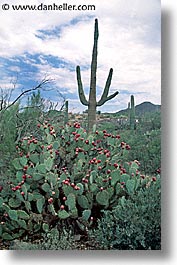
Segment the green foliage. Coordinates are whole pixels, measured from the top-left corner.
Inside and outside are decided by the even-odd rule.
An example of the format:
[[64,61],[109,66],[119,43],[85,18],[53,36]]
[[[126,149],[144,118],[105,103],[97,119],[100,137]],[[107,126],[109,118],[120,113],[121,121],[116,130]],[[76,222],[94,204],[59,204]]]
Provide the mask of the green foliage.
[[[107,214],[110,220],[106,219],[107,225],[119,227],[121,235],[125,227],[121,225],[129,206],[131,210],[128,218],[132,216],[140,214],[145,215],[148,210],[143,205],[143,212],[136,203],[141,197],[146,196],[148,191],[153,189],[146,189],[150,183],[151,188],[156,182],[143,175],[139,171],[139,161],[127,162],[130,146],[117,135],[109,133],[105,130],[101,131],[94,130],[93,134],[88,135],[78,122],[61,127],[54,127],[46,120],[40,127],[40,138],[32,136],[23,137],[20,142],[17,149],[18,156],[12,161],[14,176],[14,180],[1,191],[0,209],[1,219],[0,237],[4,240],[12,241],[33,235],[41,234],[50,230],[53,225],[60,222],[72,223],[73,231],[87,234],[97,224],[94,220],[101,219],[98,222],[98,232],[101,227]],[[104,243],[105,247],[110,248],[146,248],[149,243],[142,241],[146,225],[144,224],[139,231],[141,239],[136,244],[128,239],[124,246],[123,240],[118,246],[118,239],[110,239],[109,230],[107,237],[111,245]],[[116,211],[120,213],[121,220],[115,220],[116,216]],[[129,234],[132,241],[135,241],[133,232]],[[96,238],[96,246],[98,243],[102,247],[98,238]],[[129,218],[126,224],[131,226]],[[102,215],[103,210],[105,215],[101,220]],[[110,231],[115,231],[112,227]],[[134,226],[132,231],[136,230]]]
[[160,177],[155,181],[151,180],[147,181],[145,186],[140,188],[136,193],[127,198],[123,197],[120,198],[117,206],[111,211],[107,210],[106,212],[104,209],[102,218],[98,222],[98,227],[89,234],[98,244],[100,249],[108,249],[131,250],[151,250],[156,250],[161,248],[161,215],[160,202],[161,198],[160,191]]
[[151,175],[156,174],[156,170],[161,167],[161,131],[159,130],[154,130],[144,133],[145,132],[138,129],[136,131],[128,132],[130,131],[125,131],[121,133],[121,137],[124,142],[128,141],[128,142],[131,147],[130,151],[127,154],[127,158],[126,156],[127,161],[138,160],[140,163],[140,169],[142,173]]
[[11,169],[11,164],[8,162],[11,161],[15,156],[15,143],[17,135],[17,116],[16,116],[18,112],[19,106],[17,103],[16,105],[14,105],[9,109],[0,111],[0,183],[1,183],[6,179],[10,180],[9,176],[12,168]]
[[56,228],[53,228],[49,231],[42,235],[42,239],[40,241],[32,243],[27,242],[23,241],[15,240],[14,241],[11,245],[10,249],[13,250],[70,250],[78,248],[74,239],[74,235],[71,234],[73,233],[64,227],[63,228],[62,232],[58,232],[60,231],[55,227]]
[[[101,209],[111,209],[116,205],[119,198],[123,196],[131,196],[141,184],[142,179],[138,170],[138,166],[137,162],[129,163],[125,162],[126,150],[128,145],[120,140],[120,136],[110,134],[105,131],[95,131],[92,135],[88,135],[78,122],[55,130],[55,128],[47,121],[40,125],[41,135],[39,140],[35,136],[23,137],[17,149],[19,156],[13,160],[14,171],[16,176],[14,180],[8,187],[11,192],[7,193],[3,192],[4,203],[2,203],[1,210],[6,216],[5,221],[2,227],[2,238],[7,238],[5,233],[9,233],[12,239],[19,238],[22,234],[31,233],[37,233],[43,229],[47,217],[47,223],[50,227],[54,219],[56,221],[68,219],[73,221],[75,229],[85,230],[92,225],[92,213],[96,213],[95,218],[99,217]],[[132,172],[137,173],[132,179]],[[18,234],[16,229],[20,229]]]

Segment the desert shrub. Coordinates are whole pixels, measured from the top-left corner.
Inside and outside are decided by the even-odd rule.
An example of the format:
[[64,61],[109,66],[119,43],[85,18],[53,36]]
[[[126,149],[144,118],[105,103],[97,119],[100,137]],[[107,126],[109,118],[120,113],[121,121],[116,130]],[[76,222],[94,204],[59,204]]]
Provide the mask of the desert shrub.
[[63,227],[62,231],[59,231],[56,226],[49,231],[45,233],[43,233],[41,239],[33,242],[28,242],[16,240],[14,240],[10,247],[11,250],[71,250],[76,248],[77,247],[74,239],[74,235],[72,235],[72,231],[67,229],[65,228],[67,227]]
[[139,250],[157,250],[161,248],[161,206],[160,201],[161,197],[160,192],[160,178],[158,175],[157,180],[155,177],[143,187],[141,188],[135,193],[127,198],[123,197],[119,199],[118,205],[111,211],[107,210],[103,210],[103,215],[101,219],[99,219],[97,228],[90,232],[90,236],[97,242],[100,249]]
[[154,130],[145,132],[140,130],[138,130],[131,132],[127,130],[128,131],[121,132],[121,137],[124,142],[128,141],[131,148],[130,152],[128,152],[127,157],[127,161],[136,160],[140,161],[140,171],[145,174],[149,174],[151,175],[155,174],[157,170],[161,167],[161,131],[159,130]]
[[18,105],[14,105],[9,109],[0,111],[0,184],[1,186],[4,181],[5,180],[9,180],[11,171],[11,166],[10,161],[12,161],[15,156],[15,146],[14,142],[16,141],[17,133],[17,128],[16,130],[17,124],[17,117],[16,115],[18,111],[19,106]]

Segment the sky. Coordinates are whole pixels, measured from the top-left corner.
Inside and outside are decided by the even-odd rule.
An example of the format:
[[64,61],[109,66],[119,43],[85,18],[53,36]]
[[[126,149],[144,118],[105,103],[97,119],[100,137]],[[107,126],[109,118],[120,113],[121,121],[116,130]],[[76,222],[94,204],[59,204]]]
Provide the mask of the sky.
[[[3,10],[4,1],[0,0],[0,87],[4,92],[15,87],[12,96],[12,100],[20,94],[24,90],[35,87],[39,82],[45,78],[49,78],[51,81],[45,91],[41,91],[41,96],[54,102],[62,102],[60,92],[69,102],[69,111],[80,113],[86,109],[79,100],[75,66],[79,65],[81,69],[81,75],[86,97],[88,98],[90,81],[90,67],[93,44],[94,20],[98,18],[99,29],[98,50],[97,87],[97,100],[101,97],[110,68],[113,68],[113,76],[110,89],[109,94],[119,91],[118,96],[111,100],[106,102],[103,106],[97,109],[103,112],[115,112],[127,108],[128,103],[132,94],[135,98],[135,104],[139,104],[145,101],[149,101],[155,104],[161,104],[161,7],[160,0],[62,0],[39,0],[30,0],[27,2],[20,0],[5,0],[7,10]],[[86,5],[95,5],[95,10],[86,10],[79,11],[73,10],[13,10],[12,5],[30,5],[43,6],[54,5],[84,5],[83,9],[86,9]]]

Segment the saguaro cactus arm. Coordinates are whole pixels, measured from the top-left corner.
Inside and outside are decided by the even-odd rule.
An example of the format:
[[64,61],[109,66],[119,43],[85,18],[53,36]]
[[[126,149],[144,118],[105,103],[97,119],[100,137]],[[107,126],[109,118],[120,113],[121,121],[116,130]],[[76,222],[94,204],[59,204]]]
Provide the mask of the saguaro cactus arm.
[[78,65],[76,68],[77,78],[78,88],[79,96],[80,100],[83,105],[88,106],[88,101],[86,99],[83,88],[81,77],[80,71],[80,67]]
[[103,94],[102,95],[100,100],[98,101],[97,106],[101,106],[107,101],[113,98],[117,95],[118,95],[119,92],[117,91],[113,94],[109,96],[108,97],[109,90],[111,83],[113,71],[112,67],[109,72],[109,73],[106,83]]
[[97,106],[101,106],[106,102],[110,100],[116,96],[117,96],[119,92],[118,91],[113,94],[105,98],[104,98],[97,103]]

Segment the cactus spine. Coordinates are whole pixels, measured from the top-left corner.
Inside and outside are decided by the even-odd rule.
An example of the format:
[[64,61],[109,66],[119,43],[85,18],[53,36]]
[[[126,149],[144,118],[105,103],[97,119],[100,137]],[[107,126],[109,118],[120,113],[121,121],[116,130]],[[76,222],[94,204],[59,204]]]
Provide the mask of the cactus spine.
[[98,21],[99,20],[95,19],[94,38],[94,42],[92,55],[91,68],[90,90],[89,96],[89,100],[86,99],[83,88],[80,71],[80,67],[78,66],[76,67],[77,79],[79,96],[80,100],[83,105],[88,106],[88,132],[92,131],[93,127],[96,123],[96,107],[98,106],[102,106],[106,101],[110,100],[115,97],[118,93],[118,91],[113,94],[109,96],[108,97],[109,90],[111,83],[113,71],[112,67],[109,72],[109,73],[101,99],[97,102],[96,99],[96,82],[97,62],[97,54],[98,54],[97,50],[99,33],[98,28]]
[[135,110],[134,97],[135,96],[131,95],[130,108],[130,129],[133,130],[135,129]]

